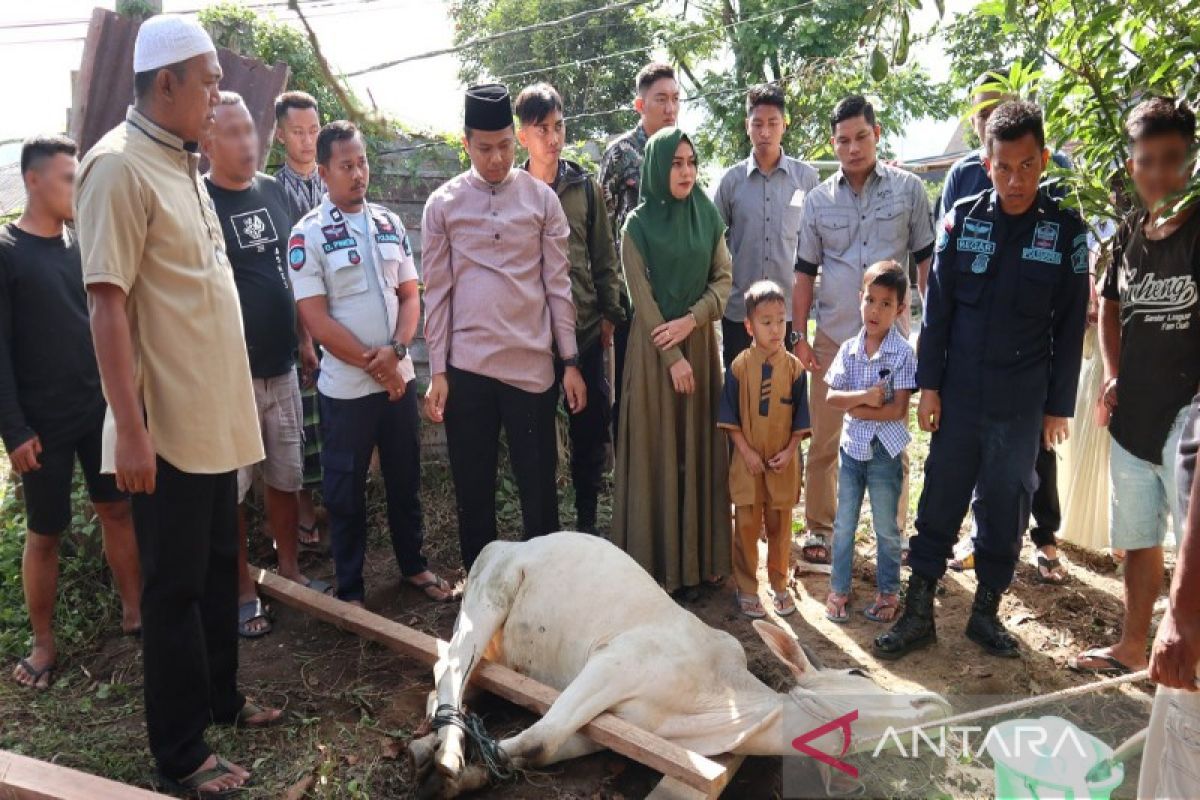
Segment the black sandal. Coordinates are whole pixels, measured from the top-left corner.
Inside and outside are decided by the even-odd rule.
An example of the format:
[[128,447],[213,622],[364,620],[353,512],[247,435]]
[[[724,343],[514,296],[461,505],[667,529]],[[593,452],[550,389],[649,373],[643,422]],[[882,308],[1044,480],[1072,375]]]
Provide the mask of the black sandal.
[[823,534],[815,533],[809,533],[805,537],[801,546],[802,558],[809,563],[826,565],[830,564],[830,551],[827,539]]
[[[1061,563],[1059,558],[1049,559],[1040,554],[1037,557],[1037,581],[1042,584],[1057,585],[1062,585],[1066,583],[1068,579],[1066,572]],[[1062,570],[1062,578],[1056,578],[1054,570]],[[1046,573],[1042,572],[1046,569]]]
[[176,780],[160,774],[160,780],[168,789],[174,793],[203,800],[216,800],[233,797],[245,791],[249,783],[249,778],[239,786],[212,791],[203,791],[199,788],[209,782],[228,776],[237,776],[228,761],[218,756],[214,767],[200,771],[188,777]]
[[[31,678],[30,684],[17,684],[22,688],[31,689],[40,692],[48,691],[52,687],[54,680],[54,673],[57,668],[56,663],[51,663],[39,669],[35,668],[27,658],[20,658],[17,665]],[[39,683],[43,677],[46,677],[46,684],[40,687]]]

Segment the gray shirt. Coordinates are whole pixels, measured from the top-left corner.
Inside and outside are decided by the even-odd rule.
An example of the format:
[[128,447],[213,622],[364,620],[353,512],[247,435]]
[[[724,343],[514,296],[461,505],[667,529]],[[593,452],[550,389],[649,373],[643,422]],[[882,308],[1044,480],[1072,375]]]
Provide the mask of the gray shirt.
[[[795,279],[794,267],[804,196],[819,183],[819,174],[814,168],[781,152],[781,162],[769,174],[761,171],[753,154],[728,169],[720,181],[714,201],[728,227],[727,238],[733,261],[733,284],[724,314],[727,319],[738,322],[745,319],[744,292],[756,281],[766,279],[775,281],[789,298]],[[791,303],[787,302],[787,320],[791,320]]]
[[874,262],[891,259],[906,266],[910,253],[917,263],[932,255],[934,236],[930,204],[921,179],[911,173],[877,162],[861,192],[857,195],[840,169],[807,194],[804,201],[795,268],[799,272],[820,277],[814,304],[817,327],[836,342],[841,343],[856,335],[861,327],[859,296],[865,271]]
[[[292,271],[292,289],[297,301],[320,295],[326,296],[329,316],[353,334],[367,349],[387,345],[395,335],[400,306],[397,289],[401,284],[418,279],[406,233],[397,216],[380,205],[368,204],[363,212],[345,215],[324,196],[321,204],[304,217],[293,229],[289,245],[289,261]],[[385,390],[363,369],[343,361],[325,349],[317,386],[321,394],[337,399],[354,399]],[[407,384],[415,375],[410,355],[405,357],[398,369]]]

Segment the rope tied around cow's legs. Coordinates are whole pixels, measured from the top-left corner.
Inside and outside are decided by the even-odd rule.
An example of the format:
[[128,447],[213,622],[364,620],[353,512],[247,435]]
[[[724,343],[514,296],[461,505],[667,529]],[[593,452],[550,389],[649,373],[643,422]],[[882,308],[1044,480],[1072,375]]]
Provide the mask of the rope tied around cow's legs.
[[483,764],[491,778],[498,781],[506,781],[513,777],[515,772],[509,757],[500,746],[498,741],[488,734],[481,717],[471,712],[465,712],[449,704],[440,704],[432,718],[432,728],[435,732],[446,726],[454,726],[463,731],[467,741],[469,755]]

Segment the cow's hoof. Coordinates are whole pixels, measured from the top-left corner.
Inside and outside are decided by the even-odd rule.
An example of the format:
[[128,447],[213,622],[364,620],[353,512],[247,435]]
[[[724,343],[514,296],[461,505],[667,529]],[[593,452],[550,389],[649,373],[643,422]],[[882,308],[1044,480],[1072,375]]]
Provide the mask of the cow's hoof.
[[482,764],[470,764],[465,767],[456,779],[447,779],[448,792],[443,796],[451,797],[485,787],[488,783],[488,771]]
[[456,741],[452,740],[442,743],[435,760],[438,772],[450,779],[455,779],[463,771],[465,764],[461,740]]
[[439,737],[435,732],[423,737],[411,740],[408,745],[407,750],[408,762],[415,782],[420,783],[433,767],[439,744]]

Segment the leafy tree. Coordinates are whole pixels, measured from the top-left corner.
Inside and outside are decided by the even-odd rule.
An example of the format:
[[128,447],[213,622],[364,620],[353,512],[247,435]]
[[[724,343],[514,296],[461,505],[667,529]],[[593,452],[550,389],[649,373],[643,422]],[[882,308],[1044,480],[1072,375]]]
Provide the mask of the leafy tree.
[[[563,97],[566,117],[578,117],[569,123],[572,133],[584,135],[603,135],[629,128],[637,121],[632,109],[633,79],[651,51],[654,21],[647,7],[634,7],[586,17],[556,26],[506,38],[469,48],[461,53],[460,78],[468,83],[497,78],[508,84],[514,95],[525,85],[540,80],[551,83]],[[449,9],[455,24],[455,44],[529,25],[559,19],[597,7],[597,0],[454,0]],[[603,55],[604,59],[576,63]]]
[[[1030,6],[1034,24],[1045,25],[1049,36],[1041,51],[1048,69],[1025,74],[1015,81],[1005,76],[1013,91],[1026,96],[1035,95],[1043,106],[1051,145],[1070,150],[1076,168],[1062,175],[1072,190],[1068,200],[1090,220],[1118,215],[1124,211],[1124,197],[1133,197],[1124,169],[1128,152],[1122,124],[1129,110],[1144,97],[1155,94],[1186,98],[1195,105],[1200,98],[1200,61],[1196,60],[1200,42],[1200,1],[1165,3],[1154,0],[1043,0]],[[1005,6],[990,3],[986,12],[1010,24],[1026,11],[1011,1]],[[1200,177],[1193,173],[1188,189],[1173,202],[1183,204],[1200,201]],[[1119,203],[1111,201],[1115,189]]]
[[[874,99],[883,128],[894,131],[913,118],[943,115],[950,99],[947,88],[934,82],[921,68],[906,64],[911,47],[924,41],[910,31],[909,12],[920,5],[920,0],[882,1],[829,0],[819,3],[790,0],[715,0],[697,5],[704,13],[698,19],[673,23],[665,44],[684,73],[690,99],[702,101],[710,121],[700,133],[702,147],[711,155],[726,161],[743,157],[749,145],[744,128],[744,94],[749,85],[777,81],[787,92],[791,124],[783,146],[790,152],[806,157],[819,157],[830,154],[828,117],[836,102],[849,93],[860,93]],[[703,63],[719,65],[701,69]]]
[[311,44],[301,31],[279,20],[275,17],[236,3],[228,2],[211,6],[199,12],[198,18],[217,44],[240,54],[257,58],[267,64],[285,63],[290,67],[289,89],[306,91],[318,101],[323,120],[350,118],[349,109],[344,108],[337,95],[327,81]]
[[[985,0],[966,12],[956,14],[944,27],[945,53],[950,58],[950,80],[953,85],[969,90],[979,76],[991,70],[1006,71],[1011,64],[1019,62],[1033,69],[1040,69],[1045,66],[1046,56],[1044,52],[1050,36],[1051,19],[1039,16],[1035,7],[1021,6],[1014,10],[1012,19],[1005,18],[1005,0]],[[964,102],[970,101],[964,92]]]

